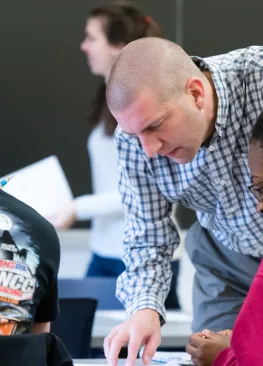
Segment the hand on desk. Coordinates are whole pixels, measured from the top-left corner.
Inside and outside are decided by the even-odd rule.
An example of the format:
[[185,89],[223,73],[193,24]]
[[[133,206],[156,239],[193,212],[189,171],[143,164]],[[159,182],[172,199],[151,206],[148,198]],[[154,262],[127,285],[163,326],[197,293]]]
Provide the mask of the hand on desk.
[[104,350],[109,366],[117,366],[119,352],[124,345],[128,343],[128,354],[126,366],[134,366],[141,345],[145,345],[142,360],[145,365],[149,364],[152,358],[161,342],[161,335],[159,314],[155,311],[150,309],[144,309],[136,312],[132,317],[111,330],[111,333],[104,339]]
[[191,336],[189,340],[189,343],[186,348],[186,352],[190,354],[194,363],[199,366],[210,366],[216,358],[218,354],[226,348],[229,348],[232,334],[232,331],[227,329],[228,330],[223,330],[217,333],[205,329],[202,333],[196,333]]
[[65,229],[69,228],[75,223],[76,219],[76,212],[74,204],[74,200],[67,205],[63,207],[55,213],[54,214],[47,217],[45,218],[57,229]]

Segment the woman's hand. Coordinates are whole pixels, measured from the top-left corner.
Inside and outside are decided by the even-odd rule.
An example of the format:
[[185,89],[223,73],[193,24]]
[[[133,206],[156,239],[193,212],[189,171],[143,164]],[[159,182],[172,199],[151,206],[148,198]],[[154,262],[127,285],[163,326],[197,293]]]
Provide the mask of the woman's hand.
[[53,214],[45,218],[57,229],[66,229],[71,227],[76,221],[76,212],[74,200],[67,205],[63,207],[59,210]]

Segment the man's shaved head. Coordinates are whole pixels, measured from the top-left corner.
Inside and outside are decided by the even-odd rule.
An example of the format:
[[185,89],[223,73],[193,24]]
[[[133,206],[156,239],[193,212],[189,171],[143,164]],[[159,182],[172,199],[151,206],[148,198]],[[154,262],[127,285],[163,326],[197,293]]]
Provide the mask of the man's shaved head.
[[197,77],[202,79],[204,77],[202,73],[183,49],[175,43],[164,39],[147,37],[130,43],[120,52],[113,65],[107,84],[107,100],[109,107],[112,112],[119,112],[129,107],[136,99],[142,90],[149,89],[154,93],[161,102],[166,101],[174,97],[179,96],[184,92],[185,84],[189,77]]

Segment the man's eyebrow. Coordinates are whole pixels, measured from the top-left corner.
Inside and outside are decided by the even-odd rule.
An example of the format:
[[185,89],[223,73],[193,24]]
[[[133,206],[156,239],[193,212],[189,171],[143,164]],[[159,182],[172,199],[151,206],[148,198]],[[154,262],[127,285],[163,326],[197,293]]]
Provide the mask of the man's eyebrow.
[[[163,119],[165,117],[162,117],[158,118],[156,120],[152,121],[142,130],[139,132],[141,133],[152,127]],[[133,136],[137,136],[139,134],[131,133],[124,131],[127,135]]]
[[163,117],[160,117],[155,120],[150,122],[141,132],[143,132],[153,127],[155,127],[153,126],[157,124],[165,117],[161,116]]
[[149,124],[145,129],[150,128],[154,125],[158,124],[164,117],[162,117],[164,116],[160,117],[150,123]]

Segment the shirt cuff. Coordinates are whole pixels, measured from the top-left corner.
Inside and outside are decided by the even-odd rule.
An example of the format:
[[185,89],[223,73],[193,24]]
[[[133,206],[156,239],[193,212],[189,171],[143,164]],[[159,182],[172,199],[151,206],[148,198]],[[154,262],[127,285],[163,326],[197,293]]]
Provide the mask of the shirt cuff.
[[163,300],[156,296],[147,294],[143,294],[141,295],[133,298],[133,299],[127,307],[126,310],[127,318],[130,318],[133,314],[139,310],[148,309],[154,310],[159,313],[160,318],[160,322],[162,326],[165,322],[166,320],[166,313]]
[[213,363],[212,366],[223,366],[221,365],[228,366],[232,366],[237,365],[236,357],[235,356],[232,349],[230,348],[228,348],[220,352],[216,359]]

